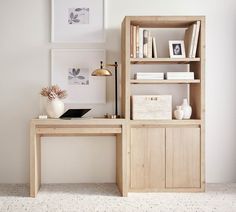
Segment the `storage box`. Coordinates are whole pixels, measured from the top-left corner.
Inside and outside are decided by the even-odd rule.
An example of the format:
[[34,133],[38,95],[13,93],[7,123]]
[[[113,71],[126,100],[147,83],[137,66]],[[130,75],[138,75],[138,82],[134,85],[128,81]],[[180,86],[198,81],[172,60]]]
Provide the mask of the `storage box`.
[[132,107],[132,119],[135,120],[171,120],[172,118],[172,96],[170,95],[134,95],[131,97]]

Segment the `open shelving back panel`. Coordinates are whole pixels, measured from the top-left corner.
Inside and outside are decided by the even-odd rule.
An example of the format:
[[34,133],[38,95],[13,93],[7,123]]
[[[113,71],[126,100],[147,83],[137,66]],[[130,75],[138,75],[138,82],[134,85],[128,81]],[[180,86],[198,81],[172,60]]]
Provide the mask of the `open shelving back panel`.
[[[202,21],[205,17],[183,17],[179,16],[175,17],[151,16],[131,16],[126,17],[122,25],[122,35],[123,39],[122,46],[124,52],[122,52],[123,70],[123,79],[124,83],[123,86],[126,86],[123,91],[125,95],[123,107],[123,114],[126,114],[125,118],[131,119],[131,113],[130,115],[131,105],[130,96],[137,94],[171,94],[173,102],[172,103],[173,111],[177,105],[182,104],[182,99],[187,97],[189,100],[193,111],[191,119],[203,119],[204,103],[203,101],[204,97],[204,77],[200,74],[204,72],[204,61],[200,61],[204,58],[204,43],[200,43],[205,40],[202,36],[202,29],[200,28],[196,58],[173,59],[169,57],[169,40],[184,40],[185,30],[199,19],[202,26]],[[140,27],[149,29],[152,36],[156,38],[157,52],[158,58],[130,58],[130,25],[137,25]],[[134,79],[134,74],[138,72],[169,72],[171,71],[189,71],[194,72],[195,78],[197,81],[184,84],[183,82],[176,83],[166,82],[162,81],[162,82],[146,84],[141,82],[136,82]]]

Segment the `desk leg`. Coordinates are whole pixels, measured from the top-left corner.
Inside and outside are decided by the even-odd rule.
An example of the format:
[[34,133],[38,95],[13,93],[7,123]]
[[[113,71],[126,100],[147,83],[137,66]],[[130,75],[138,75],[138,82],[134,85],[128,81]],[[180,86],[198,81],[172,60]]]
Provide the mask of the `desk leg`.
[[116,180],[118,188],[122,196],[126,196],[128,195],[127,182],[127,140],[126,142],[127,126],[122,125],[122,132],[121,134],[117,134],[116,139]]
[[34,125],[31,125],[30,136],[30,196],[32,197],[36,197],[37,194],[41,184],[41,147],[40,136],[36,134]]

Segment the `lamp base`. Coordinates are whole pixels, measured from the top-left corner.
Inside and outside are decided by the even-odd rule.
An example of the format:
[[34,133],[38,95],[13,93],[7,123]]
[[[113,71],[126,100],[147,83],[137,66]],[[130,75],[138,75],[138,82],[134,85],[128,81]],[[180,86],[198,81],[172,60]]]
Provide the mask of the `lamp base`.
[[112,119],[116,119],[121,117],[119,115],[111,114],[106,113],[104,116],[104,118]]

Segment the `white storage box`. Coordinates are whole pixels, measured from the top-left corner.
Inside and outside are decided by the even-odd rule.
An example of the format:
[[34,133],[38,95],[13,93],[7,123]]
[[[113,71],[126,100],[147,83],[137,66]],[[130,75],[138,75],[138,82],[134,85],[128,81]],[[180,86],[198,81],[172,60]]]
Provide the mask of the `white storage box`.
[[135,120],[171,120],[172,118],[172,96],[170,95],[134,95],[131,97],[132,103],[132,119]]

